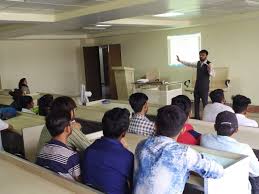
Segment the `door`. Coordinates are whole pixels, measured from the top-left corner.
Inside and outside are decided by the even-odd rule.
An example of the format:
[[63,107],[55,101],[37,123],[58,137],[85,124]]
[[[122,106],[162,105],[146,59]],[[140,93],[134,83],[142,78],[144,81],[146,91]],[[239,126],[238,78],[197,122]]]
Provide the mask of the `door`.
[[101,78],[100,71],[100,64],[99,51],[99,47],[97,46],[93,46],[95,47],[83,47],[84,59],[85,70],[86,84],[86,90],[92,92],[92,96],[90,99],[91,101],[96,100],[98,100],[102,98]]
[[122,66],[121,53],[121,48],[120,44],[113,44],[108,46],[108,56],[109,72],[109,76],[110,90],[111,98],[114,99],[118,99],[117,94],[115,78],[114,73],[112,69],[112,67],[117,66]]

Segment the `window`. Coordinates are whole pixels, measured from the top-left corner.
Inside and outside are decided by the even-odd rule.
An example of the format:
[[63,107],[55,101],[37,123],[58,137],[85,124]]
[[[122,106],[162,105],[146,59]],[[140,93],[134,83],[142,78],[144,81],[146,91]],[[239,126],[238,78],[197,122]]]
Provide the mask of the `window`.
[[199,60],[198,52],[199,53],[201,45],[201,34],[199,33],[195,34],[184,35],[172,36],[168,36],[168,52],[169,66],[182,66],[182,64],[179,64],[179,63],[176,58],[176,54],[177,55],[181,58],[180,59],[190,62],[197,61]]

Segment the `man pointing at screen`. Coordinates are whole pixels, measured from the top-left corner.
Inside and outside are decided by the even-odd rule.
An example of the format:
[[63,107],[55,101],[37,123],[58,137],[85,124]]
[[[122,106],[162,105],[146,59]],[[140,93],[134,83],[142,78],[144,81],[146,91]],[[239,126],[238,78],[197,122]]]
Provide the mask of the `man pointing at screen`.
[[208,55],[208,51],[206,50],[201,50],[199,53],[199,59],[201,59],[197,62],[188,62],[180,60],[179,56],[177,56],[177,60],[181,63],[189,67],[197,68],[196,83],[195,82],[194,93],[195,115],[195,119],[200,119],[200,109],[199,111],[200,105],[200,99],[202,100],[203,106],[204,108],[208,103],[209,86],[210,82],[210,76],[214,77],[215,75],[215,71],[214,71],[212,63],[207,59]]

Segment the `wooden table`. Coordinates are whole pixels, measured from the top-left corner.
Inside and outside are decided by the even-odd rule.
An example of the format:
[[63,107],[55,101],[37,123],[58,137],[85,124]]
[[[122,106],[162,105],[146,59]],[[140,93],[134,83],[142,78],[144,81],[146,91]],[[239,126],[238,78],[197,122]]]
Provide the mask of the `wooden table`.
[[67,194],[88,194],[101,193],[84,185],[67,180],[43,168],[16,157],[5,152],[0,152],[0,187],[1,193],[6,194]]

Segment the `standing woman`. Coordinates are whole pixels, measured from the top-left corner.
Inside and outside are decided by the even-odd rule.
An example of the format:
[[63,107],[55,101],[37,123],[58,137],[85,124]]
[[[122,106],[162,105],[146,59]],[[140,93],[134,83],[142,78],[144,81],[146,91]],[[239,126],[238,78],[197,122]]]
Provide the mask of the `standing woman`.
[[31,94],[30,93],[30,92],[27,82],[26,78],[22,78],[19,82],[19,85],[18,86],[21,91],[22,91],[23,95]]

